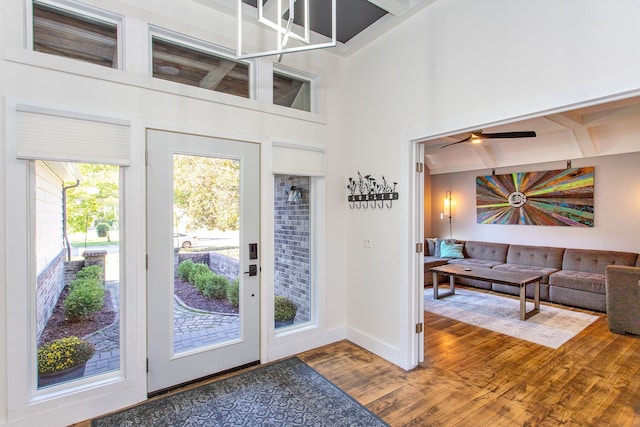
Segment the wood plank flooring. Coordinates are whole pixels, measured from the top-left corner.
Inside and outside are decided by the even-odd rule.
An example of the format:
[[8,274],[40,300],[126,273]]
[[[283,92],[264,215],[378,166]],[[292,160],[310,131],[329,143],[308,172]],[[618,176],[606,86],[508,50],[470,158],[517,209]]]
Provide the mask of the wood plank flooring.
[[425,312],[425,362],[408,373],[349,342],[342,342],[303,353],[299,357],[338,386],[393,426],[640,426],[640,338],[614,334],[609,331],[605,315],[557,350],[524,341]]
[[[640,426],[640,338],[610,333],[604,315],[566,344],[555,350],[425,312],[425,362],[409,373],[346,340],[299,354],[300,358],[392,426],[611,426]],[[77,425],[89,426],[88,422]]]

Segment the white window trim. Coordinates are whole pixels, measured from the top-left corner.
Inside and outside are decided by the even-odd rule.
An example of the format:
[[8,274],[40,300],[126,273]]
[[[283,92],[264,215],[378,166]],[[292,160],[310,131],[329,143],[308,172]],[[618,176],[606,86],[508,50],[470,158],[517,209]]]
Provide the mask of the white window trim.
[[[297,80],[301,80],[310,83],[310,113],[318,113],[319,107],[318,97],[319,77],[313,74],[275,63],[273,63],[273,72],[287,76]],[[287,107],[277,106],[284,108],[293,108],[291,107]],[[272,77],[272,87],[273,85],[273,75]]]
[[149,55],[148,72],[150,76],[153,76],[153,39],[154,37],[183,46],[187,48],[198,50],[216,56],[222,57],[231,61],[247,65],[249,69],[249,100],[256,100],[256,60],[241,60],[235,57],[235,53],[233,50],[186,35],[150,24],[149,27]]
[[[5,253],[7,284],[7,297],[2,308],[7,315],[6,343],[12,343],[7,348],[6,359],[0,358],[6,373],[7,402],[6,415],[9,420],[28,419],[27,424],[47,424],[66,425],[134,404],[144,399],[146,395],[145,378],[146,343],[144,339],[146,311],[143,303],[146,287],[134,285],[146,282],[145,272],[135,266],[144,264],[144,246],[138,242],[144,241],[144,220],[141,215],[145,208],[140,196],[140,172],[139,167],[120,167],[121,229],[120,283],[123,302],[120,308],[120,369],[60,386],[39,390],[35,388],[36,376],[33,365],[35,320],[32,315],[35,305],[35,294],[29,291],[35,286],[35,262],[31,240],[34,228],[34,219],[31,207],[33,203],[32,162],[16,158],[17,146],[16,105],[37,105],[31,102],[8,96],[5,100],[5,138],[6,142],[5,173],[13,179],[11,184],[4,195],[6,206],[15,206],[5,215],[6,240],[14,243],[11,251]],[[144,164],[144,154],[136,151],[134,165]],[[40,105],[39,107],[56,109],[55,106]],[[113,116],[115,122],[123,120]],[[86,113],[77,111],[80,116]],[[25,357],[27,349],[31,352]]]
[[[26,49],[33,51],[33,5],[34,1],[41,4],[64,10],[68,12],[88,18],[97,21],[116,25],[116,42],[117,60],[115,69],[120,70],[124,70],[124,17],[120,15],[95,7],[69,0],[25,0],[26,5],[25,46]],[[70,58],[65,58],[71,60]]]

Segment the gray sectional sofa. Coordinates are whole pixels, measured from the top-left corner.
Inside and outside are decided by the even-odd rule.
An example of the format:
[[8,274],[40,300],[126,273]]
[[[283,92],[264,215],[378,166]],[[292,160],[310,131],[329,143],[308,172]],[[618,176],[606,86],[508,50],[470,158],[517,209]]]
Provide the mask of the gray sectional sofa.
[[[601,250],[590,250],[527,245],[513,245],[501,243],[473,241],[456,241],[463,244],[462,258],[442,258],[438,250],[442,239],[426,239],[425,247],[429,252],[425,253],[424,266],[425,286],[432,285],[432,274],[428,271],[432,267],[449,263],[461,264],[479,268],[490,268],[508,271],[533,272],[542,274],[540,289],[540,300],[603,312],[607,312],[607,300],[605,280],[605,269],[609,266],[619,266],[632,267],[640,272],[640,259],[636,253]],[[517,294],[518,288],[474,280],[456,278],[456,283],[504,293]],[[527,289],[528,296],[533,297],[533,289]]]

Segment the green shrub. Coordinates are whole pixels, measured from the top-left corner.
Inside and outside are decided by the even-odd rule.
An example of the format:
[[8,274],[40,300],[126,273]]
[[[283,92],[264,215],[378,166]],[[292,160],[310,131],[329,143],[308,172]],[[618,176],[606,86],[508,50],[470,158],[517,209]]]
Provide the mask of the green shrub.
[[98,265],[91,265],[83,268],[77,272],[76,277],[78,279],[86,279],[91,278],[95,279],[99,281],[102,280],[102,268]]
[[192,266],[192,267],[189,273],[188,281],[193,284],[195,285],[195,277],[199,275],[207,272],[211,273],[211,271],[207,265],[202,263],[197,263]]
[[294,318],[297,312],[297,306],[292,301],[287,298],[283,296],[275,296],[274,303],[274,316],[276,321],[285,321],[290,320]]
[[193,285],[203,294],[206,286],[212,281],[213,281],[214,273],[209,270],[198,274],[193,277]]
[[98,232],[105,233],[109,231],[111,227],[110,226],[108,223],[104,222],[99,222],[95,227],[96,231]]
[[229,282],[229,284],[226,291],[227,298],[231,304],[235,307],[239,307],[239,278],[235,278],[233,281]]
[[73,320],[81,320],[89,318],[92,314],[102,309],[104,305],[105,290],[101,283],[94,279],[76,279],[70,286],[70,291],[63,303],[65,316]]
[[189,276],[192,269],[195,264],[192,260],[189,259],[184,261],[179,264],[178,269],[178,276],[181,280],[185,281],[189,281]]
[[222,299],[226,297],[226,292],[229,285],[229,281],[226,277],[212,273],[213,275],[212,279],[207,282],[202,292],[206,297],[217,299]]

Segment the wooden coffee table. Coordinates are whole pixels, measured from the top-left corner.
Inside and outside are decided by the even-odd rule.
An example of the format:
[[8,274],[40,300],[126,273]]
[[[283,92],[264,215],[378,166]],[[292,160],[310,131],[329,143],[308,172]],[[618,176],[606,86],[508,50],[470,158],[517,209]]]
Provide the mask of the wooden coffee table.
[[[434,293],[434,299],[439,299],[455,294],[455,277],[473,279],[519,287],[520,303],[520,319],[523,321],[540,312],[540,281],[543,275],[537,274],[504,271],[475,267],[471,267],[455,264],[448,264],[441,266],[434,267],[429,270],[433,273]],[[534,308],[527,312],[526,309],[526,286],[531,284],[534,286]],[[437,274],[445,275],[449,276],[450,285],[449,290],[441,293],[439,292]]]

